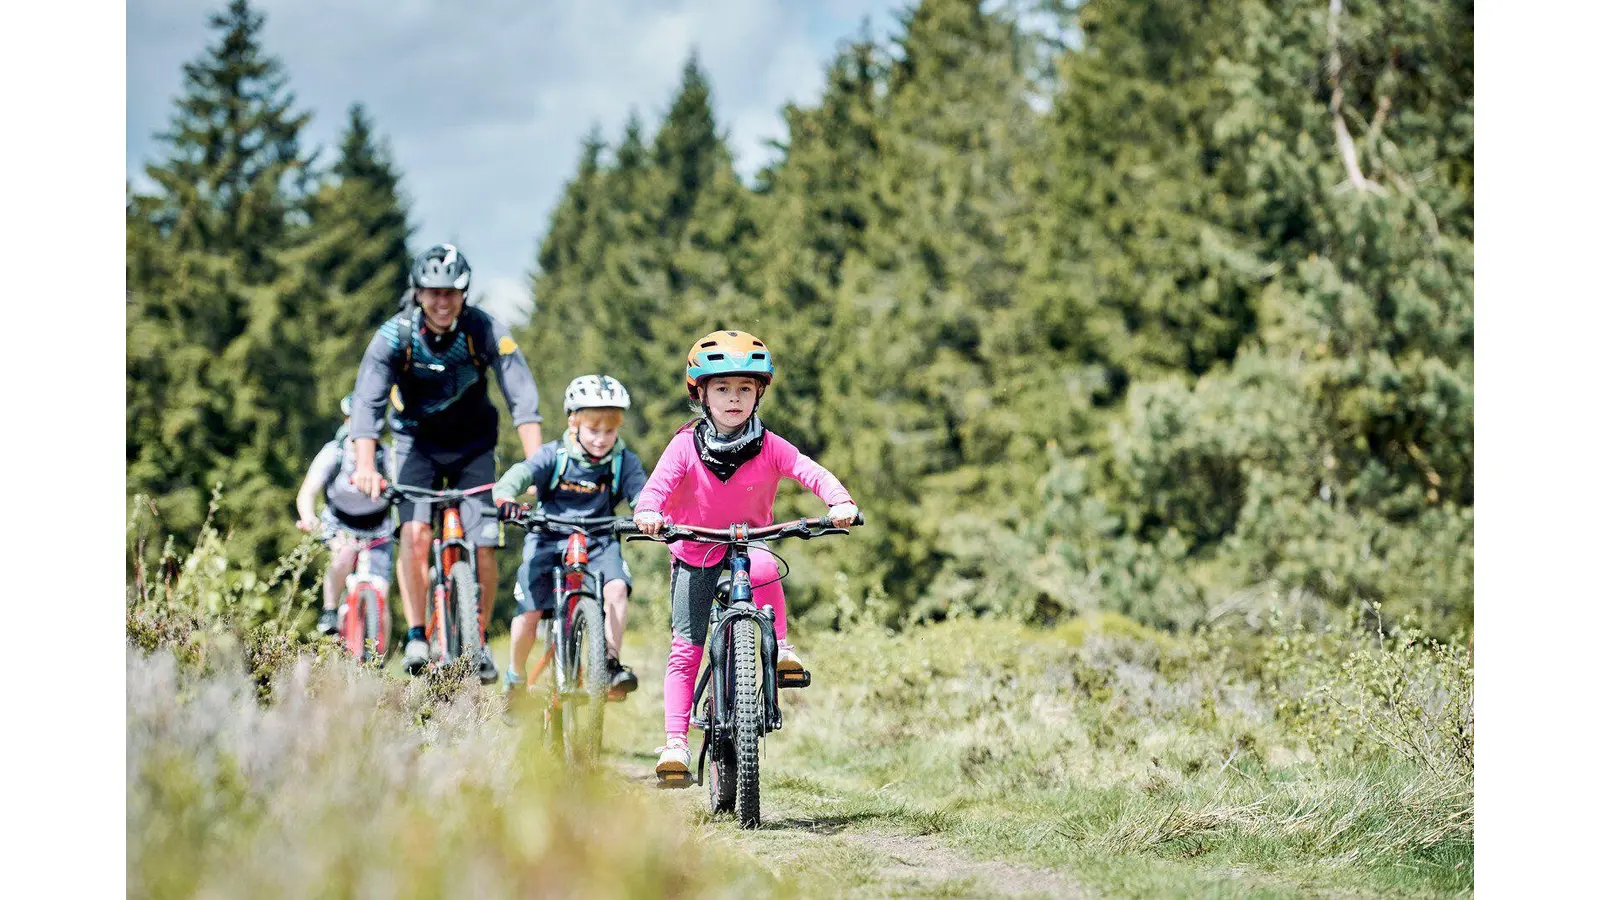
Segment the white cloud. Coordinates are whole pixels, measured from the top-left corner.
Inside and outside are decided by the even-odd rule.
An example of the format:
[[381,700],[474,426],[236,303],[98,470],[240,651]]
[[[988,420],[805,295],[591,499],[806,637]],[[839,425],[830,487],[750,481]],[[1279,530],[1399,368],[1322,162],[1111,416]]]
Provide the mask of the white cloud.
[[[597,122],[609,142],[616,142],[630,110],[637,109],[652,130],[666,111],[691,48],[696,48],[711,83],[719,126],[728,134],[740,172],[748,178],[772,157],[766,141],[785,137],[780,107],[787,101],[814,102],[837,41],[855,35],[865,13],[886,24],[887,0],[832,0],[824,10],[798,0],[680,0],[676,2],[528,3],[518,0],[480,0],[446,6],[420,1],[257,0],[267,19],[262,38],[266,50],[283,61],[300,108],[314,111],[308,144],[322,144],[330,162],[350,103],[361,100],[390,144],[412,206],[418,248],[445,239],[459,242],[481,280],[503,298],[522,291],[547,219],[576,164],[581,138]],[[142,162],[163,155],[150,134],[166,127],[182,86],[181,67],[215,40],[205,21],[223,0],[132,0],[128,7],[128,177],[143,186]]]
[[485,280],[473,292],[473,304],[514,328],[526,323],[531,313],[533,303],[527,278],[494,277]]

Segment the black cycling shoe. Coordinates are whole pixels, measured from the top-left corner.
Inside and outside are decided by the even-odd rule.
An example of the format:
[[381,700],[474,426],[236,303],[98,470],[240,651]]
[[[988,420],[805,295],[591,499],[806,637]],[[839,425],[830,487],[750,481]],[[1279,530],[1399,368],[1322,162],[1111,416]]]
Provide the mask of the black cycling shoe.
[[609,657],[606,664],[607,673],[610,677],[610,688],[609,693],[612,699],[619,699],[623,696],[636,690],[638,686],[638,680],[634,672],[614,657]]
[[499,679],[499,673],[489,650],[485,647],[479,650],[479,672],[480,682],[485,685],[492,685]]
[[316,627],[317,632],[323,636],[333,636],[339,632],[338,623],[338,609],[324,609],[320,612]]

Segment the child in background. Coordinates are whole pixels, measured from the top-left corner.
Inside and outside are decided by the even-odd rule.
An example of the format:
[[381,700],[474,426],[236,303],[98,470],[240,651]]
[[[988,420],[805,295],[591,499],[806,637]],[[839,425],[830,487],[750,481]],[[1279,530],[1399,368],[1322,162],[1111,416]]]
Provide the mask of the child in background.
[[[703,415],[678,430],[634,505],[639,531],[653,536],[670,522],[720,529],[739,522],[758,527],[773,524],[773,504],[781,478],[798,481],[829,505],[828,516],[837,527],[849,527],[859,510],[836,476],[798,451],[792,443],[765,429],[755,411],[774,375],[771,350],[753,335],[737,331],[716,331],[697,341],[690,349],[686,371],[687,391]],[[657,776],[666,784],[687,784],[688,759],[687,733],[694,683],[702,659],[711,606],[726,550],[723,546],[693,541],[670,544],[672,637],[664,683],[665,746],[658,749]],[[784,597],[775,559],[757,543],[750,544],[754,605],[773,608],[778,670],[804,670],[788,638]]]
[[[349,438],[352,397],[348,394],[341,401],[344,423],[313,459],[296,499],[298,518],[295,526],[306,533],[319,533],[329,548],[331,556],[323,587],[323,606],[316,628],[321,635],[330,636],[337,632],[337,609],[347,577],[354,570],[358,552],[357,541],[392,536],[394,525],[388,500],[373,500],[353,485],[356,458]],[[392,567],[392,542],[385,541],[371,550],[371,564],[375,573],[386,582]],[[380,443],[376,451],[377,466],[386,466],[385,449]],[[325,505],[319,517],[316,511],[316,496],[324,494]]]
[[[571,381],[563,399],[569,427],[563,438],[542,445],[533,457],[511,467],[496,483],[492,495],[501,519],[517,517],[526,509],[514,499],[531,488],[543,512],[564,517],[612,516],[619,501],[635,502],[647,479],[639,456],[627,448],[617,434],[632,400],[623,384],[605,375],[585,375]],[[517,613],[512,622],[510,656],[505,674],[505,690],[509,694],[525,684],[527,658],[535,642],[540,614],[554,610],[553,570],[561,563],[565,540],[530,532],[524,544],[523,560],[516,576]],[[623,695],[637,689],[637,676],[618,660],[627,614],[632,579],[614,535],[594,535],[589,545],[589,568],[602,586],[610,688]]]

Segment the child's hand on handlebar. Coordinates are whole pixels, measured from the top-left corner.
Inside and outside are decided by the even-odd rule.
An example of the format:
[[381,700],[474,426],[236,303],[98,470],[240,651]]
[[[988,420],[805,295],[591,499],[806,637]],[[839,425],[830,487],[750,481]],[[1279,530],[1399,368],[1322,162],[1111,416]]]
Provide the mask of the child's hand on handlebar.
[[852,503],[841,503],[828,508],[828,516],[836,528],[849,528],[854,522],[859,513],[858,507]]
[[528,506],[509,499],[498,502],[497,506],[498,518],[502,521],[508,521],[520,519],[528,515],[531,511]]
[[658,535],[665,525],[669,524],[657,511],[648,511],[636,512],[634,522],[642,534],[652,536]]

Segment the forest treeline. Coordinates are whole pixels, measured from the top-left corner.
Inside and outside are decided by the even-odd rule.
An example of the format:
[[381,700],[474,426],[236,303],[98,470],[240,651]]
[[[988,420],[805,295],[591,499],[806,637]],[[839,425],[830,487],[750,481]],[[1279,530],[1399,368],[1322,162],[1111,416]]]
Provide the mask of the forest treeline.
[[[624,380],[636,400],[623,436],[650,463],[690,412],[681,384],[687,344],[714,327],[750,330],[773,346],[779,371],[762,419],[845,480],[871,521],[848,541],[820,542],[795,555],[791,595],[814,618],[868,616],[891,625],[979,612],[1036,621],[1100,609],[1183,631],[1243,609],[1330,610],[1373,603],[1440,633],[1471,628],[1473,580],[1473,12],[1471,3],[1099,0],[1034,8],[960,0],[921,0],[882,35],[866,29],[837,49],[816,103],[785,107],[786,142],[749,184],[739,179],[706,73],[692,57],[660,122],[633,117],[617,135],[592,132],[534,254],[534,315],[518,336],[538,380],[552,437],[566,380],[596,370]],[[265,570],[297,542],[288,509],[311,455],[328,438],[370,332],[396,308],[415,231],[379,126],[358,104],[328,162],[301,144],[305,122],[281,65],[259,42],[260,14],[240,0],[213,16],[213,43],[190,65],[147,192],[128,191],[127,491],[148,496],[180,542],[197,532],[215,483],[224,485],[217,518]],[[780,513],[817,510],[799,491],[784,494]],[[508,433],[502,461],[520,453]]]

